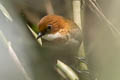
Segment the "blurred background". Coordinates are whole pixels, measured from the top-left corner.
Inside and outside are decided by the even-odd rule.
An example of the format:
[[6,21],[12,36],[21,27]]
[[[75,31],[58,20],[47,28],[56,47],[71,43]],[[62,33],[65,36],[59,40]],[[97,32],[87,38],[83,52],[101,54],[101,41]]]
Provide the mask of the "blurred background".
[[[0,79],[3,80],[55,80],[59,80],[59,78],[57,74],[55,76],[54,71],[52,71],[49,65],[49,63],[42,58],[42,51],[40,50],[40,46],[35,39],[32,34],[27,27],[25,22],[21,16],[22,12],[23,13],[29,21],[34,24],[37,24],[40,19],[44,16],[48,14],[56,14],[61,15],[69,19],[73,20],[73,6],[72,4],[73,0],[0,0],[0,60],[1,58],[0,63],[1,64],[0,69]],[[83,39],[85,51],[87,59],[89,72],[91,77],[96,80],[120,80],[120,75],[119,77],[120,71],[120,62],[119,64],[120,56],[120,24],[119,25],[120,17],[119,15],[120,13],[119,9],[120,5],[120,1],[118,0],[81,0],[81,9],[82,23],[83,35],[84,39]]]

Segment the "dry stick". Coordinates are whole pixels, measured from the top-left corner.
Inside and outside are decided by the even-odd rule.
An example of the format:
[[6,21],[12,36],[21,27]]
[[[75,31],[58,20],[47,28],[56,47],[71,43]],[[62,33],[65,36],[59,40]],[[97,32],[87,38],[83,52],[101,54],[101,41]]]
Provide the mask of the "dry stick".
[[[105,21],[109,25],[108,27],[109,27],[110,30],[111,30],[114,36],[115,36],[117,37],[120,36],[120,31],[116,27],[114,24],[112,24],[103,13],[101,10],[97,5],[98,5],[97,2],[94,1],[92,0],[88,0],[86,2],[90,9],[92,9],[99,16],[100,19],[103,19],[103,21]],[[116,36],[116,32],[118,34],[118,36]],[[96,5],[97,4],[97,5]]]
[[60,75],[63,76],[65,80],[79,80],[79,79],[76,73],[68,66],[62,62],[58,60],[57,61],[57,65],[56,63],[57,71],[62,74]]
[[[28,28],[32,33],[35,38],[37,38],[37,34],[33,31],[29,25],[27,25]],[[42,47],[42,42],[40,37],[38,40],[38,42]]]
[[16,53],[12,47],[10,40],[8,43],[8,48],[11,56],[15,62],[16,64],[22,72],[27,80],[33,80],[31,78],[26,71],[19,59],[16,54]]
[[11,44],[11,42],[7,40],[2,31],[0,31],[0,36],[4,41],[5,44],[8,48],[8,52],[9,50],[10,55],[16,64],[17,66],[20,70],[26,79],[27,80],[33,80],[31,78],[25,69],[21,62],[16,54],[16,53],[12,47]]
[[[82,32],[81,18],[81,0],[73,0],[73,11],[74,21],[80,28]],[[84,47],[83,42],[84,41],[82,41],[79,51],[78,57],[85,57]],[[87,65],[85,63],[81,63],[81,66],[80,66],[82,70],[88,70]]]
[[81,4],[80,0],[73,0],[73,15],[74,21],[80,28],[82,31],[81,22],[81,12],[80,8]]

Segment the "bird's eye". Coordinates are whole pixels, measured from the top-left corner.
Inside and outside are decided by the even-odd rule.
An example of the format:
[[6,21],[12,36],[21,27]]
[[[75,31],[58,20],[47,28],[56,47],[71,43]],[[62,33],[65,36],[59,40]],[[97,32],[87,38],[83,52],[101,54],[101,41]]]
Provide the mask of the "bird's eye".
[[48,30],[51,30],[52,25],[49,24],[47,27]]
[[52,28],[52,25],[48,24],[50,25],[47,25],[47,27],[44,31],[47,33],[50,33]]

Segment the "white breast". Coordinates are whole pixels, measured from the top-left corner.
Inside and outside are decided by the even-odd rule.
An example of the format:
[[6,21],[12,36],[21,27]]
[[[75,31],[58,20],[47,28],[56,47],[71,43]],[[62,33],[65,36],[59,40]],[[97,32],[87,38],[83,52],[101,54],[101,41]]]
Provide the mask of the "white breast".
[[63,36],[58,32],[54,34],[47,34],[41,37],[44,39],[50,41],[54,40],[58,38],[62,38]]

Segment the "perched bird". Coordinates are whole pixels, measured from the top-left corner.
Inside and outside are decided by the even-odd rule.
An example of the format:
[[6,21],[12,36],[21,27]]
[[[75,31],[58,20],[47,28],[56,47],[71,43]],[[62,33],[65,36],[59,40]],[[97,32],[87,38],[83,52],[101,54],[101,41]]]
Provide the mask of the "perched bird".
[[50,61],[56,62],[57,60],[58,59],[65,63],[66,64],[70,65],[74,64],[75,55],[76,57],[78,54],[78,49],[81,43],[82,39],[82,37],[80,29],[74,22],[65,18],[61,16],[55,15],[47,15],[42,18],[38,24],[39,31],[37,39],[41,38],[42,39],[42,43],[44,48],[47,49],[47,53],[50,55],[46,57],[48,57]]

